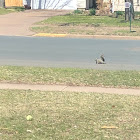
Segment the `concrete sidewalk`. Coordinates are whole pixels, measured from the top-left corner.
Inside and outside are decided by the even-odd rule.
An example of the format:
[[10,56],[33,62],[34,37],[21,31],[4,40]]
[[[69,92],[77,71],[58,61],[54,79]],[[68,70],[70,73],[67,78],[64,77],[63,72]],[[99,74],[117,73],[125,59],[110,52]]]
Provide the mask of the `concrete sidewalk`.
[[80,86],[73,86],[57,85],[38,85],[22,84],[12,84],[4,83],[0,83],[0,89],[10,89],[27,90],[32,90],[49,91],[60,91],[77,92],[86,92],[103,93],[118,94],[131,95],[135,95],[140,96],[140,89],[128,89],[112,88],[96,87]]

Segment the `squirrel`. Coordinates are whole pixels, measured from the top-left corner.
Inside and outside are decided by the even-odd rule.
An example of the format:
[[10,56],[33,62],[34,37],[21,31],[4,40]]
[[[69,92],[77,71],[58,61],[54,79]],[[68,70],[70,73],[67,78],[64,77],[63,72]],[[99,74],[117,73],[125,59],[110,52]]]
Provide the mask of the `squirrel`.
[[105,61],[104,55],[101,55],[100,58],[96,58],[95,62],[96,60],[96,64],[106,64]]

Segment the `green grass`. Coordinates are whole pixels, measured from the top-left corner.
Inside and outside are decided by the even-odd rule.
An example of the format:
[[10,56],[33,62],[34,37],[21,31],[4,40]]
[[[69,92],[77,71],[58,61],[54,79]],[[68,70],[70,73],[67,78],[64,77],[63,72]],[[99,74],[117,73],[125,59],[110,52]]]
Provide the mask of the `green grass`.
[[0,15],[9,14],[7,13],[16,12],[22,11],[26,10],[22,7],[13,7],[11,8],[0,8]]
[[140,71],[121,71],[101,70],[88,69],[72,68],[51,68],[31,67],[26,67],[8,66],[0,66],[0,82],[19,83],[38,84],[55,84],[72,85],[91,86],[118,87],[136,87],[140,88]]
[[[3,140],[32,140],[30,139],[37,140],[129,140],[139,140],[140,138],[140,102],[140,96],[132,96],[104,94],[89,93],[49,92],[32,91],[18,90],[0,90],[0,139]],[[103,126],[113,126],[118,127],[115,129],[102,129]],[[27,121],[26,116],[30,114],[34,119],[31,121]]]
[[[95,16],[79,15],[67,15],[63,16],[58,16],[52,17],[41,22],[37,23],[38,24],[56,24],[69,23],[73,25],[74,23],[74,25],[89,24],[99,24],[101,26],[111,26],[124,27],[129,26],[129,22],[127,22],[122,18],[114,18],[106,16]],[[140,27],[140,20],[137,20],[133,21],[133,26],[138,27]]]
[[[140,36],[140,19],[136,19],[133,21],[132,22],[132,30],[136,31],[135,33],[129,32],[129,28],[130,24],[128,21],[125,21],[123,16],[119,16],[118,18],[115,18],[107,16],[92,16],[81,14],[70,14],[62,16],[57,16],[49,18],[40,22],[34,24],[30,29],[34,32],[38,33],[42,33],[67,34],[86,35],[108,35],[127,36]],[[121,32],[119,31],[122,30]]]
[[0,8],[0,15],[2,15],[6,14],[11,13],[11,11],[4,8]]
[[41,29],[42,32],[49,31],[49,32],[53,29],[51,27],[46,26],[42,27],[33,27],[29,29],[36,31],[34,32],[40,32]]

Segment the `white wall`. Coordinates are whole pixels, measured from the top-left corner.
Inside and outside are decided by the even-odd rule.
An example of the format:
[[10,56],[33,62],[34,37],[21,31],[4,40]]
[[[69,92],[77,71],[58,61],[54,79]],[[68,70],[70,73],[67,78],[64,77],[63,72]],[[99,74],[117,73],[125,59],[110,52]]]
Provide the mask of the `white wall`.
[[114,0],[114,11],[125,11],[125,0]]
[[31,2],[31,0],[23,0],[23,5],[26,5],[30,6]]
[[[125,0],[111,0],[113,2],[114,1],[114,11],[125,11]],[[133,0],[134,6],[134,10],[136,11],[140,11],[140,0],[139,0],[139,4],[138,6],[137,0]],[[104,0],[104,2],[109,2],[109,0]]]
[[31,3],[31,9],[64,9],[73,10],[77,9],[77,1],[75,0],[32,0]]
[[86,7],[86,0],[77,0],[77,8],[80,8],[85,9]]

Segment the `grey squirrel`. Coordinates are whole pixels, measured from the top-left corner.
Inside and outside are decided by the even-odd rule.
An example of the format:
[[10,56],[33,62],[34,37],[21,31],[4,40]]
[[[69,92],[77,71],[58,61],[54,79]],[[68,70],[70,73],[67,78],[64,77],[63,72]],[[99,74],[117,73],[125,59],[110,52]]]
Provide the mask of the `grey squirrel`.
[[106,64],[105,61],[104,55],[101,55],[100,58],[96,58],[95,62],[96,60],[96,64]]

